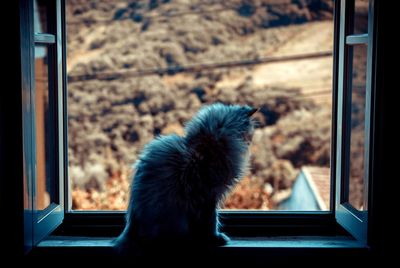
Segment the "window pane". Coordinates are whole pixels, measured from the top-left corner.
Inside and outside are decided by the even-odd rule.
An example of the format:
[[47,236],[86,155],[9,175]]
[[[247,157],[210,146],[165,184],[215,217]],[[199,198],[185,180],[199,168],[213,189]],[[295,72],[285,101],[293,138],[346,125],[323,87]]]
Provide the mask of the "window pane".
[[37,172],[36,177],[36,185],[35,208],[38,210],[42,210],[49,206],[52,202],[56,202],[56,189],[55,168],[56,162],[55,155],[55,133],[54,129],[56,125],[54,113],[54,94],[49,84],[49,51],[47,46],[35,46],[35,109],[36,131],[36,168]]
[[350,47],[352,58],[352,69],[351,92],[351,121],[350,125],[351,129],[350,137],[349,182],[349,192],[348,201],[353,207],[359,210],[367,209],[364,206],[364,202],[366,198],[364,178],[364,152],[365,122],[366,81],[367,51],[367,46],[363,45],[359,45]]
[[368,33],[368,0],[355,0],[354,3],[354,15],[350,34],[363,34]]
[[[330,151],[332,83],[333,1],[317,4],[313,1],[218,1],[196,0],[183,2],[167,1],[133,1],[119,2],[67,1],[68,59],[68,109],[69,175],[72,187],[72,209],[93,210],[126,210],[129,197],[129,187],[133,170],[131,168],[143,147],[157,135],[175,133],[182,135],[184,125],[203,105],[215,102],[249,104],[261,109],[257,116],[259,123],[254,135],[250,170],[229,196],[223,207],[227,209],[301,210],[325,210],[330,208]],[[283,60],[280,56],[304,55],[302,59]],[[271,57],[279,59],[272,63],[263,61]]]

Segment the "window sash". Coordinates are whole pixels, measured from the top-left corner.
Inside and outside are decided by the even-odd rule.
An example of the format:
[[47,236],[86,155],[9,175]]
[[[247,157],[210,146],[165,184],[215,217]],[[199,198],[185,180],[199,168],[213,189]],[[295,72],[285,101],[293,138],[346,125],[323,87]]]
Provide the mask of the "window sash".
[[337,135],[336,176],[336,192],[335,211],[337,220],[346,230],[363,243],[367,243],[368,211],[358,211],[346,201],[348,192],[347,185],[349,174],[349,168],[350,138],[351,130],[349,124],[349,120],[351,104],[350,92],[352,73],[351,63],[349,63],[349,55],[348,50],[350,46],[363,45],[367,45],[366,88],[365,106],[364,133],[364,194],[368,199],[365,203],[368,210],[370,197],[370,192],[368,188],[372,179],[370,175],[372,155],[372,139],[373,123],[371,115],[373,114],[373,75],[372,77],[374,60],[373,50],[374,32],[373,26],[374,18],[373,12],[374,0],[369,0],[368,23],[368,34],[348,34],[351,22],[354,15],[352,4],[354,5],[354,0],[342,0],[340,8],[340,19],[339,56],[338,61],[339,65],[338,76],[338,106],[337,123],[338,131]]
[[[29,250],[60,225],[64,217],[64,151],[63,146],[59,142],[64,140],[63,125],[63,88],[61,83],[63,75],[62,72],[62,62],[61,15],[61,0],[45,2],[49,7],[49,33],[34,33],[33,20],[34,22],[34,1],[27,0],[23,0],[21,4],[20,15],[26,14],[25,18],[21,18],[21,34],[30,48],[24,49],[23,41],[21,44],[21,52],[24,56],[22,66],[23,76],[29,80],[29,86],[23,94],[25,100],[23,104],[24,158],[24,176],[26,179],[24,193],[27,205],[24,209],[24,235],[25,253],[29,252]],[[55,199],[49,206],[42,210],[36,210],[37,180],[36,137],[36,126],[35,122],[36,118],[35,96],[36,92],[35,81],[35,54],[34,50],[36,45],[47,47],[48,51],[49,64],[47,64],[49,81],[48,82],[48,89],[53,91],[54,95],[50,98],[53,115],[54,124],[51,125],[54,135],[53,154],[56,158],[53,175],[55,180],[54,184],[56,188]]]

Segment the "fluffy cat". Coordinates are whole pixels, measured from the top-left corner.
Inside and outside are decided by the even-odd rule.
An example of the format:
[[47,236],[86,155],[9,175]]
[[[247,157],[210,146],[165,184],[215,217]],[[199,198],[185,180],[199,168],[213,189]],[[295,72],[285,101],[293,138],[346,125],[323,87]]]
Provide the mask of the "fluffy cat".
[[158,137],[146,145],[135,165],[136,172],[131,187],[131,196],[126,218],[126,225],[124,231],[116,240],[115,248],[121,251],[132,247],[136,248],[147,245],[155,245],[165,242],[169,244],[176,242],[180,244],[191,243],[211,246],[224,245],[230,239],[218,230],[219,226],[216,209],[226,193],[244,174],[248,160],[248,147],[250,143],[254,127],[252,116],[257,110],[248,106],[230,105],[216,103],[202,108],[185,127],[185,136],[171,135]]

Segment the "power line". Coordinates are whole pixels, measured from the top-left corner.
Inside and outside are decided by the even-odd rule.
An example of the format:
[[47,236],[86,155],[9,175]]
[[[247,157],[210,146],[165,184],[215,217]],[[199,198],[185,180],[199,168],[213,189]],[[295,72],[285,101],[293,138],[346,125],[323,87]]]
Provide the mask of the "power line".
[[[324,98],[331,97],[332,95],[332,90],[330,89],[323,89],[325,90],[318,91],[308,94],[304,94],[299,92],[297,96],[292,96],[286,97],[284,98],[288,101],[295,100],[300,100],[311,99],[315,101],[316,101],[316,98],[326,97]],[[81,114],[77,115],[68,115],[68,119],[71,119],[76,120],[86,118],[90,118],[94,115],[101,115],[98,113],[94,113],[90,115]],[[330,101],[330,98],[327,100]],[[174,110],[178,110],[180,109],[176,109]]]
[[123,78],[140,77],[154,75],[171,75],[184,72],[194,73],[206,70],[211,70],[225,68],[241,67],[262,64],[267,64],[279,62],[303,60],[308,59],[326,57],[332,56],[332,51],[321,51],[323,52],[304,53],[304,54],[281,56],[274,56],[257,59],[253,59],[236,61],[224,62],[222,63],[196,64],[184,66],[174,66],[163,68],[155,68],[139,70],[125,70],[109,72],[99,72],[90,74],[76,75],[68,75],[68,83],[91,80],[113,80]]

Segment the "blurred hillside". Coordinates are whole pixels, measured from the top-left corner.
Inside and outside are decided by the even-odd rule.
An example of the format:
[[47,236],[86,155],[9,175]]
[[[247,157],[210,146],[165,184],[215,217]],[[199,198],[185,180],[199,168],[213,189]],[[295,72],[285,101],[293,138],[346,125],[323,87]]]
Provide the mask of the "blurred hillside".
[[259,125],[255,132],[252,146],[251,170],[226,200],[224,207],[239,209],[272,209],[290,194],[291,187],[300,167],[304,165],[329,166],[330,147],[332,57],[325,56],[269,63],[262,60],[269,58],[332,51],[332,1],[290,0],[249,1],[175,0],[153,1],[67,0],[68,59],[68,104],[69,174],[73,184],[73,209],[125,209],[129,197],[130,169],[144,145],[159,134],[183,133],[183,125],[204,104],[215,102],[250,104],[261,109],[257,117]]

